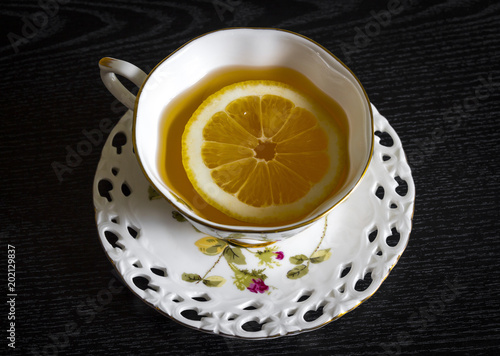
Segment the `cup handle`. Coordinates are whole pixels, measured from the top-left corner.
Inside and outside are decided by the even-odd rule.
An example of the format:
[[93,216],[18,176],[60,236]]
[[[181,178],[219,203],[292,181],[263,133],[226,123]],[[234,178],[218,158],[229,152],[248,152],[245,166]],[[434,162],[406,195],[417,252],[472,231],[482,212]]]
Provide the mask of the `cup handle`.
[[115,74],[119,74],[132,82],[140,88],[148,75],[139,68],[128,62],[108,57],[100,59],[99,64],[101,79],[108,90],[124,105],[131,110],[134,110],[136,96],[129,91],[120,81]]

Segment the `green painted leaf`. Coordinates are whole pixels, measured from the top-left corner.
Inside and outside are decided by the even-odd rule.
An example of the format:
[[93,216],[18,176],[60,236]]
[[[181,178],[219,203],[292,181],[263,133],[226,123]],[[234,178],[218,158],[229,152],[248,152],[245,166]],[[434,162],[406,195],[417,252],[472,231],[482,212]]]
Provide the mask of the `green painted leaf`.
[[182,280],[186,281],[187,282],[194,283],[192,282],[197,282],[202,280],[202,278],[200,275],[196,274],[191,274],[183,273],[182,276]]
[[228,264],[235,273],[234,278],[233,276],[234,281],[233,282],[236,287],[240,290],[245,290],[251,284],[253,279],[260,279],[264,281],[268,277],[263,273],[266,269],[259,269],[257,270],[253,269],[250,271],[247,269],[238,269],[234,264]]
[[149,186],[148,189],[148,196],[149,200],[161,199],[161,195],[158,193],[156,191],[153,187]]
[[249,284],[249,280],[251,280],[251,276],[250,276],[239,270],[235,268],[232,268],[235,273],[234,280],[234,285],[240,290],[245,290]]
[[263,251],[258,251],[255,255],[260,261],[259,260],[259,265],[265,265],[271,268],[273,268],[272,264],[277,261],[275,259],[275,254],[272,250],[268,249],[267,249]]
[[300,265],[296,267],[295,267],[287,273],[287,278],[292,279],[297,279],[302,277],[308,273],[308,267],[305,265]]
[[186,218],[181,214],[177,211],[173,211],[172,213],[172,217],[178,221],[178,222],[182,222],[186,221]]
[[237,247],[230,247],[228,246],[224,251],[224,256],[228,263],[232,263],[240,265],[245,265],[246,263],[246,259],[241,249]]
[[203,238],[196,241],[195,244],[198,247],[201,252],[207,255],[212,256],[217,255],[224,251],[224,250],[228,244],[222,240],[219,239],[214,237],[207,236]]
[[220,287],[225,284],[226,280],[226,279],[220,276],[210,276],[203,280],[203,284],[204,284],[209,287]]
[[257,269],[253,269],[249,272],[251,276],[262,279],[262,280],[266,280],[267,279],[267,275],[264,274],[265,270],[266,269],[261,269],[255,270]]
[[308,257],[302,254],[298,255],[296,255],[289,258],[291,259],[289,259],[292,264],[299,265],[308,260]]
[[312,254],[310,258],[311,263],[315,263],[315,264],[323,262],[327,260],[331,257],[332,253],[331,254],[330,249],[325,249],[323,250],[319,250]]

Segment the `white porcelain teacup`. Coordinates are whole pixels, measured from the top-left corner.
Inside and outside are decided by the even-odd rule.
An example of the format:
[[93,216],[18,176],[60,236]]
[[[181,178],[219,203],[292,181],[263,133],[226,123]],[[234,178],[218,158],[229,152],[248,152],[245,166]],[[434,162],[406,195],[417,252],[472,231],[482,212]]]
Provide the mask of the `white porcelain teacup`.
[[[103,58],[99,63],[103,82],[113,95],[134,112],[133,138],[136,155],[146,177],[158,192],[174,206],[194,227],[205,233],[219,238],[236,240],[240,243],[256,246],[290,237],[302,231],[327,214],[351,193],[362,178],[370,163],[373,147],[373,116],[368,98],[360,82],[349,69],[324,47],[305,37],[288,31],[273,29],[236,28],[220,30],[203,35],[185,44],[160,62],[148,75],[135,66],[127,62],[110,58]],[[302,73],[320,89],[339,103],[346,113],[349,127],[349,172],[344,184],[337,192],[304,218],[294,223],[280,226],[246,226],[226,225],[210,221],[196,214],[189,204],[178,197],[162,178],[158,166],[161,145],[159,141],[164,109],[173,99],[193,86],[209,73],[226,66],[287,67]],[[117,80],[115,73],[123,76],[141,88],[136,98]]]

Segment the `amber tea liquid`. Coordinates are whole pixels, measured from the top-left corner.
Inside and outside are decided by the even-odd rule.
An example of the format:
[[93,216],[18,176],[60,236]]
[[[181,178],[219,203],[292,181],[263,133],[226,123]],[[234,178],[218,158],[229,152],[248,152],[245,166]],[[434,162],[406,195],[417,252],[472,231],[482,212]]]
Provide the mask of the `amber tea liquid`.
[[[160,133],[160,149],[159,170],[162,178],[172,190],[190,206],[198,215],[216,223],[242,226],[257,225],[237,220],[230,217],[208,204],[195,190],[189,180],[182,164],[182,135],[186,124],[194,112],[207,97],[226,86],[235,83],[248,80],[271,80],[281,82],[292,86],[304,94],[312,98],[326,110],[336,122],[340,130],[342,136],[340,140],[344,146],[341,152],[348,152],[347,146],[348,128],[346,113],[338,103],[316,87],[310,80],[300,73],[292,69],[284,67],[226,67],[209,74],[185,92],[178,96],[168,104],[164,111],[162,121],[162,129]],[[337,187],[332,190],[331,197],[345,181],[349,167],[346,166]],[[273,224],[258,224],[262,226],[270,226]],[[289,221],[284,224],[292,223],[295,221]],[[301,219],[293,219],[297,221]]]

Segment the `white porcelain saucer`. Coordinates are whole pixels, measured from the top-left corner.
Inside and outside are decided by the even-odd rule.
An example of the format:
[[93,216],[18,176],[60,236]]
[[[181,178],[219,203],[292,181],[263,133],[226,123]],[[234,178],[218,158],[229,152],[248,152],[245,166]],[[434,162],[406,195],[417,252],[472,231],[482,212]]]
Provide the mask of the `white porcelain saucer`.
[[149,305],[184,325],[216,334],[252,339],[272,338],[316,329],[352,310],[376,291],[400,258],[408,242],[412,221],[415,193],[414,183],[398,135],[373,106],[376,136],[373,160],[365,176],[353,193],[324,219],[302,233],[286,240],[262,248],[241,248],[198,232],[155,193],[143,175],[134,155],[131,135],[132,111],[127,112],[112,131],[104,147],[95,178],[93,191],[97,225],[102,244],[108,256],[129,288]]

